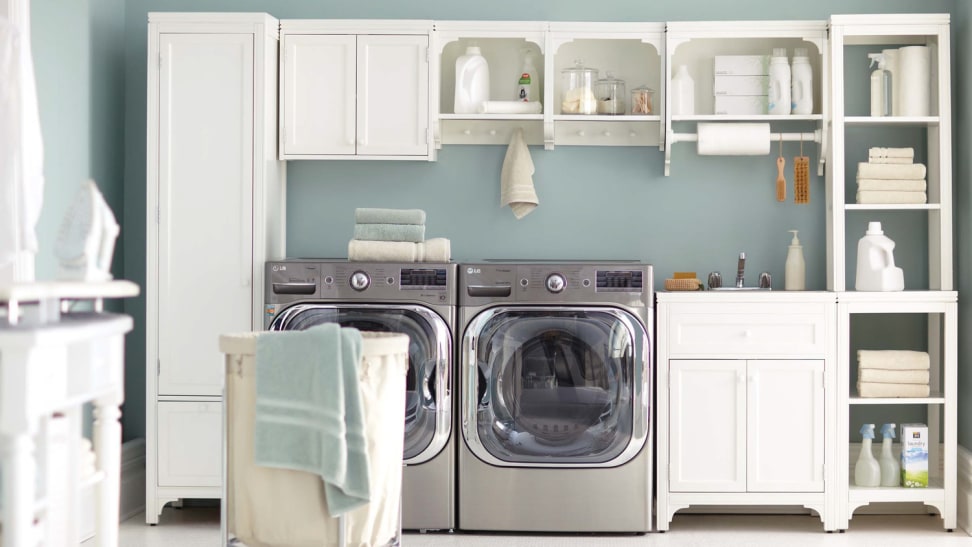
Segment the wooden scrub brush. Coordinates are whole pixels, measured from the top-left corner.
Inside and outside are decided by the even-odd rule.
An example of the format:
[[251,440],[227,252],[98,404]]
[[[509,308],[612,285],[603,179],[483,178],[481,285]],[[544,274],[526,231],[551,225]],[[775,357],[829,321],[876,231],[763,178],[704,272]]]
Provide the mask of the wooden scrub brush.
[[800,155],[794,158],[794,203],[799,204],[808,204],[810,200],[809,193],[809,157],[803,155],[803,142],[801,137],[800,146]]
[[786,182],[784,174],[785,162],[782,149],[783,143],[783,138],[781,133],[779,144],[779,154],[777,161],[778,175],[776,181],[776,195],[777,201],[782,202],[786,201]]

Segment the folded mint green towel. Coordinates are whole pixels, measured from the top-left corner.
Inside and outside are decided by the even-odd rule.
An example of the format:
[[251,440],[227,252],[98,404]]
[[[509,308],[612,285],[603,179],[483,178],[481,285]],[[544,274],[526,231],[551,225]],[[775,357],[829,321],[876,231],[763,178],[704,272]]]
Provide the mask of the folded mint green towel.
[[425,224],[389,224],[385,223],[379,224],[367,224],[357,223],[354,228],[354,239],[363,240],[416,242],[421,242],[425,240]]
[[254,460],[257,465],[309,472],[322,476],[329,512],[337,516],[367,503],[371,496],[364,430],[363,410],[359,393],[357,371],[362,354],[362,338],[358,329],[342,328],[337,323],[327,323],[301,331],[263,332],[256,341],[256,403]]
[[425,211],[418,209],[396,209],[374,208],[357,208],[355,211],[355,222],[359,224],[409,224],[424,225],[426,220],[426,215]]

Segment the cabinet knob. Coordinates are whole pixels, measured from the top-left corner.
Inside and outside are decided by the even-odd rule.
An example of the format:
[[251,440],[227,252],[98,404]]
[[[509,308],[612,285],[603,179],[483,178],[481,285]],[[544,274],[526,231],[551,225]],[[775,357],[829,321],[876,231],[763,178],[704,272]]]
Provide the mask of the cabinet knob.
[[463,134],[469,136],[467,135],[471,135],[471,130],[469,129],[465,129],[464,131],[463,129]]
[[365,145],[365,141],[362,137],[361,139],[358,139],[357,144],[360,145]]
[[637,133],[635,131],[631,131],[629,134],[629,137],[633,138],[637,136]]
[[581,130],[577,132],[577,134],[578,136],[583,137],[587,134],[586,133],[584,130]]
[[489,136],[495,136],[496,134],[496,130],[494,129],[489,130]]
[[746,338],[750,338],[752,335],[752,331],[748,329],[744,331],[744,337]]
[[353,145],[355,144],[355,140],[354,139],[350,139],[347,141],[348,145]]
[[604,137],[609,137],[611,136],[611,132],[609,131],[604,131],[603,134]]

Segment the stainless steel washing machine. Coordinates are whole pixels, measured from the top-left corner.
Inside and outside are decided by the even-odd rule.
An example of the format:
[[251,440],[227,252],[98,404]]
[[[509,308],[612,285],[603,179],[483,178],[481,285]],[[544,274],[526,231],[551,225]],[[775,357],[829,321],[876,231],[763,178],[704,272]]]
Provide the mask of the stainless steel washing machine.
[[301,330],[321,323],[332,322],[366,331],[406,333],[410,338],[405,417],[402,528],[421,530],[451,530],[455,528],[455,444],[453,426],[453,369],[456,308],[456,265],[425,263],[355,263],[344,260],[297,259],[266,263],[266,290],[265,327],[269,330]]
[[651,265],[620,263],[494,263],[462,264],[459,268],[459,318],[462,337],[459,358],[461,440],[458,447],[459,529],[466,530],[550,532],[646,532],[650,530],[652,481],[651,375],[651,335],[654,321]]

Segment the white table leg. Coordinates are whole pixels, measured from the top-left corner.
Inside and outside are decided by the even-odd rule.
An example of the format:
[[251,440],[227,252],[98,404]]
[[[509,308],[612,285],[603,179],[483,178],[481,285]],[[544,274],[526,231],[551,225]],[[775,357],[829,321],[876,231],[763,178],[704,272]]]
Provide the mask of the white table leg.
[[96,544],[102,547],[117,547],[118,543],[120,479],[121,437],[120,413],[116,397],[106,397],[96,400],[94,410],[94,445],[99,469],[104,472],[104,478],[98,485],[96,489],[97,508],[96,513]]
[[3,462],[3,508],[4,512],[3,535],[3,545],[19,546],[24,545],[32,545],[35,537],[33,524],[35,497],[35,481],[34,442],[27,433],[13,435],[5,435],[0,440],[5,451]]

